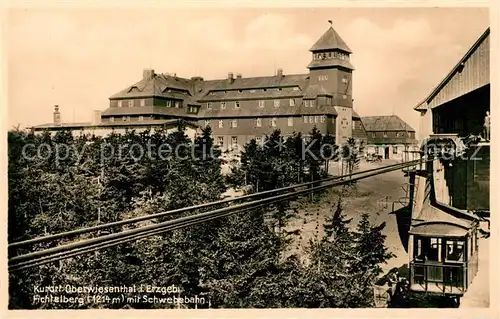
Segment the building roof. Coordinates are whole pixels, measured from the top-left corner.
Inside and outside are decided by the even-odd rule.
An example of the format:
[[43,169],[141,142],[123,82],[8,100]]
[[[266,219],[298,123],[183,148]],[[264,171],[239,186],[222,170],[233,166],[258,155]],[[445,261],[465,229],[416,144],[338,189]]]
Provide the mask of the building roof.
[[[169,127],[178,125],[179,121],[177,120],[143,120],[145,121],[131,122],[110,122],[94,124],[89,122],[75,123],[65,123],[59,124],[49,123],[41,125],[31,127],[31,129],[35,130],[53,130],[76,129],[105,129],[129,127],[156,126],[169,126]],[[197,125],[188,121],[185,121],[186,126],[196,128]]]
[[344,51],[348,53],[352,53],[352,52],[345,42],[333,28],[334,27],[330,27],[320,38],[313,46],[310,50],[311,52],[318,51],[337,49]]
[[366,131],[368,132],[387,131],[400,131],[415,132],[415,130],[409,125],[396,115],[392,115],[388,116],[374,116],[362,117],[361,119]]
[[427,109],[427,104],[453,77],[461,68],[464,64],[485,39],[489,36],[490,32],[490,28],[488,27],[465,54],[449,73],[447,75],[434,89],[426,98],[415,106],[413,110],[422,111]]

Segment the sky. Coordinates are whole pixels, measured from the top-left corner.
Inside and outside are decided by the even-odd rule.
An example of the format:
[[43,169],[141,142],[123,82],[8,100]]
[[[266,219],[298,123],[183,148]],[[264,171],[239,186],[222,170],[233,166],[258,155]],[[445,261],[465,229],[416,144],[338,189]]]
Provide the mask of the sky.
[[225,78],[228,72],[240,73],[245,77],[274,75],[276,68],[282,68],[285,74],[307,73],[307,65],[311,60],[310,48],[330,26],[327,20],[332,20],[334,28],[353,51],[351,61],[355,68],[352,85],[355,111],[362,116],[383,115],[398,115],[418,131],[418,113],[412,108],[427,96],[447,74],[490,24],[488,8],[229,8],[225,9],[207,8],[202,9],[186,8],[57,8],[8,9],[6,31],[8,114],[7,128],[19,125],[23,127],[52,122],[53,104],[59,104],[63,122],[91,122],[93,110],[106,110],[109,96],[142,79],[142,69],[151,68],[158,73],[174,73],[182,77],[201,76],[207,79]]

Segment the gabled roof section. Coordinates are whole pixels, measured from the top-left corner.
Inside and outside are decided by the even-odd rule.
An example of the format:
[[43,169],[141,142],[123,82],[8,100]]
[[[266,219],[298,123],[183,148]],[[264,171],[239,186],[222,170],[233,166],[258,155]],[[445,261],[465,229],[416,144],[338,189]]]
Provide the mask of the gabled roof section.
[[426,98],[415,106],[413,110],[419,111],[423,111],[427,109],[427,103],[435,97],[439,92],[452,78],[457,72],[462,69],[465,63],[470,57],[478,48],[489,35],[490,33],[490,28],[488,27],[478,39],[460,60],[448,74],[435,88]]
[[313,46],[310,50],[311,52],[337,49],[348,53],[352,53],[351,49],[347,45],[345,42],[333,28],[334,27],[330,27]]
[[396,115],[391,115],[389,116],[374,116],[362,117],[361,119],[366,131],[376,132],[377,131],[401,131],[416,132],[413,128]]
[[[177,94],[183,94],[179,92],[184,92],[189,95],[193,86],[189,79],[181,78],[180,77],[163,74],[153,74],[152,78],[144,78],[138,82],[130,86],[111,96],[110,99],[121,99],[145,97],[151,97],[156,96],[163,97],[180,98],[173,95]],[[170,88],[172,92],[168,92]]]

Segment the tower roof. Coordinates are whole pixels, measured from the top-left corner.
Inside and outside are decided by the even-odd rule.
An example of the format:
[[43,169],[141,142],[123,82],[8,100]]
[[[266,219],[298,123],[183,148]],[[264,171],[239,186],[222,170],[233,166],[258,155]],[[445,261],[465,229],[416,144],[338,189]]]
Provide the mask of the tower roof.
[[310,50],[311,52],[317,51],[337,49],[344,51],[348,53],[352,53],[352,52],[345,42],[331,26],[313,46]]

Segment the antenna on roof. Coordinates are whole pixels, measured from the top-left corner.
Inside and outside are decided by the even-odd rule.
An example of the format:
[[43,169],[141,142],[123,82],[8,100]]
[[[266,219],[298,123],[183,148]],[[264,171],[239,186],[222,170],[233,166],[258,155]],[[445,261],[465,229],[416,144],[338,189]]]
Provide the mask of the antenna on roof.
[[332,20],[328,20],[329,23],[332,27],[333,23]]

